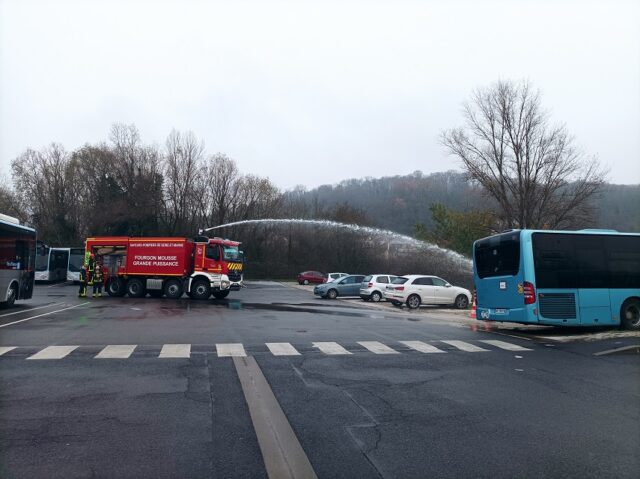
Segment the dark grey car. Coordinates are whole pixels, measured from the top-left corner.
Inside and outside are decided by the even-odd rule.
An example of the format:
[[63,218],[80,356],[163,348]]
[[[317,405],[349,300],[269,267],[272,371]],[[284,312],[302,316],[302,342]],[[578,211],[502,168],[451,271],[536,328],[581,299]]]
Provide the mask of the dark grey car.
[[363,275],[350,275],[344,277],[337,281],[329,283],[325,283],[317,286],[314,289],[314,294],[325,298],[334,299],[338,296],[359,296],[361,284],[365,276]]

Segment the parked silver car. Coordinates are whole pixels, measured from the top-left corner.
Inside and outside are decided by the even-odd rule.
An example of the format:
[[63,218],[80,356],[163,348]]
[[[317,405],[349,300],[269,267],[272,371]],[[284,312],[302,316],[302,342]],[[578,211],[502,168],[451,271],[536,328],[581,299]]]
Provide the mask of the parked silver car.
[[386,274],[375,274],[373,275],[369,275],[364,278],[360,288],[360,296],[363,300],[377,302],[383,299],[383,296],[386,286],[392,282],[397,276]]
[[349,275],[330,283],[326,283],[318,285],[314,288],[314,294],[324,298],[334,299],[338,296],[358,296],[361,283],[365,276],[363,275]]

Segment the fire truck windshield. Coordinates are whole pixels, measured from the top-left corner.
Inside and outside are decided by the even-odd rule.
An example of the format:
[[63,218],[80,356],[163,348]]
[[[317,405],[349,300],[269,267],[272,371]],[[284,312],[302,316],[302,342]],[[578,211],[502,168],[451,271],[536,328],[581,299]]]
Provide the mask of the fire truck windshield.
[[223,246],[223,259],[227,261],[237,261],[239,258],[239,251],[237,246]]

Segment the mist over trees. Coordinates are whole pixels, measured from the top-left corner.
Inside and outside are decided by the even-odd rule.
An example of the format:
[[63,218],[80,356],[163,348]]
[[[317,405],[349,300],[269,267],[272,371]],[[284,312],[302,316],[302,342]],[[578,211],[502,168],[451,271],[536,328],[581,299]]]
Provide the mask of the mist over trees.
[[[469,256],[473,239],[500,230],[500,205],[485,190],[481,184],[464,173],[449,171],[426,175],[418,171],[410,175],[346,180],[338,184],[311,189],[300,186],[284,192],[266,178],[242,172],[238,163],[223,153],[209,153],[203,143],[190,132],[171,131],[162,145],[145,144],[134,125],[115,124],[104,142],[88,144],[69,152],[57,142],[39,150],[27,149],[12,162],[12,181],[0,181],[0,212],[14,216],[36,228],[40,239],[51,246],[74,246],[84,244],[85,237],[103,235],[169,235],[193,237],[201,228],[250,219],[279,218],[322,219],[380,228],[416,237]],[[470,277],[462,265],[444,255],[341,229],[295,226],[259,226],[251,225],[216,230],[212,233],[241,241],[248,261],[246,270],[249,278],[264,277],[290,278],[299,271],[311,269],[367,273],[375,271],[402,274],[419,271],[441,275],[451,281],[468,284]],[[640,185],[605,185],[599,194],[588,199],[593,217],[574,217],[573,228],[596,227],[617,229],[621,231],[640,231]]]

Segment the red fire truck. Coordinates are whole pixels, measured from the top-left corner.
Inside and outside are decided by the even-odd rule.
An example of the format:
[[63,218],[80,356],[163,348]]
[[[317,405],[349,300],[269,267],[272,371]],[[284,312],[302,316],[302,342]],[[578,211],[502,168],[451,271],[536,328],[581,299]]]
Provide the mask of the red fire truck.
[[242,285],[242,272],[243,266],[241,254],[238,249],[240,243],[228,240],[199,236],[192,240],[181,237],[93,237],[86,240],[85,256],[87,260],[93,253],[97,262],[106,268],[107,278],[106,291],[111,296],[144,297],[147,293],[153,297],[180,298],[184,292],[193,299],[207,299],[212,295],[219,300],[226,297],[232,289],[239,289]]

